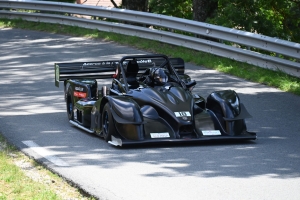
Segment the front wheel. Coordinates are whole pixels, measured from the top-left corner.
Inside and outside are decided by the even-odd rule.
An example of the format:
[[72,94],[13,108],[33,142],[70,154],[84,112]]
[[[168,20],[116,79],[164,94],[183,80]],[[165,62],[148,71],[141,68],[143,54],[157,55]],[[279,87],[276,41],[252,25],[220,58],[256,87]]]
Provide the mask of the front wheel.
[[114,122],[113,119],[110,108],[109,103],[106,103],[103,110],[102,117],[103,137],[106,142],[110,141],[111,140],[111,136],[113,132],[115,132]]

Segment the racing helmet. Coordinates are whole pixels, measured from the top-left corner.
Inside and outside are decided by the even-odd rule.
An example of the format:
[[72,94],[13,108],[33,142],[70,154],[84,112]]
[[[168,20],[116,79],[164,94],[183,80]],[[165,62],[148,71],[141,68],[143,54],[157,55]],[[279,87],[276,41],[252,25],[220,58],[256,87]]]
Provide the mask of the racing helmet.
[[152,79],[155,85],[165,85],[163,84],[167,83],[168,79],[168,77],[164,70],[160,68],[153,68],[151,74]]

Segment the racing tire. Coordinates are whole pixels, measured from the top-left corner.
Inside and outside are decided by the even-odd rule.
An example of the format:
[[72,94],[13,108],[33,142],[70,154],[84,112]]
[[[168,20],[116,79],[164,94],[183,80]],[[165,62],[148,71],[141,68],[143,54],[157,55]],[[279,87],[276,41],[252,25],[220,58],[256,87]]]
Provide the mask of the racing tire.
[[69,86],[68,92],[67,90],[66,101],[66,106],[68,118],[70,120],[74,120],[74,111],[73,113],[74,108],[73,93],[71,88]]
[[110,108],[109,103],[106,103],[103,109],[102,116],[102,127],[103,137],[106,142],[111,141],[111,134],[115,132],[115,128],[113,119]]

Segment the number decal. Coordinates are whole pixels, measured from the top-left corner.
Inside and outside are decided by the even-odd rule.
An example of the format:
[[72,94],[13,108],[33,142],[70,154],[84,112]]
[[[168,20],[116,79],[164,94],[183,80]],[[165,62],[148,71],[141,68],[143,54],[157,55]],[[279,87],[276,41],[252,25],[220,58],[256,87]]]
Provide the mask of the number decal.
[[202,134],[205,136],[222,135],[220,134],[222,133],[218,130],[202,130]]
[[191,116],[190,112],[186,111],[182,111],[180,112],[174,112],[176,117],[190,117]]
[[170,136],[168,132],[164,132],[160,133],[150,133],[151,138],[169,138]]

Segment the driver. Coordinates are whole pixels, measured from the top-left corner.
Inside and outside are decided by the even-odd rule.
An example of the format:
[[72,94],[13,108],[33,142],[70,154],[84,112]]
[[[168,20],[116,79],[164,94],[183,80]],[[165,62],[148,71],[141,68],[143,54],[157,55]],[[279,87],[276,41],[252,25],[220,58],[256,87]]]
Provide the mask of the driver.
[[151,68],[150,73],[150,80],[147,84],[151,86],[162,86],[166,83],[168,82],[168,77],[164,70],[160,68]]

